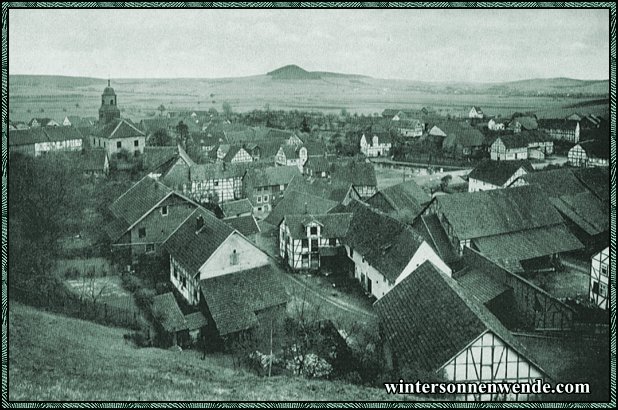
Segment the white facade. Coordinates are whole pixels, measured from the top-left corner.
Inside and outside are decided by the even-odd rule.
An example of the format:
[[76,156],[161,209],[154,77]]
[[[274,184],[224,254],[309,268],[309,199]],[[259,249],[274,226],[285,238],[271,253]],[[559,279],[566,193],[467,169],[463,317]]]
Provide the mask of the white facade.
[[72,139],[74,140],[52,141],[35,143],[34,146],[35,152],[35,156],[39,156],[45,153],[55,151],[81,151],[82,147],[82,139]]
[[609,246],[600,252],[592,256],[591,265],[590,283],[589,290],[590,300],[597,306],[602,309],[606,310],[610,307],[608,306],[609,292],[609,277],[610,273],[609,268]]
[[468,118],[475,118],[482,119],[484,116],[482,110],[477,110],[477,107],[472,107],[469,112]]
[[353,261],[355,266],[354,277],[361,282],[364,289],[378,299],[384,296],[389,291],[417,268],[425,261],[430,261],[439,269],[450,277],[453,271],[447,266],[427,243],[424,241],[411,258],[406,266],[398,276],[394,283],[390,282],[385,276],[374,267],[369,264],[362,255],[348,245],[344,245],[349,259]]
[[[448,381],[457,382],[476,383],[483,382],[487,383],[502,382],[534,383],[538,379],[544,379],[542,372],[538,368],[509,346],[500,338],[492,332],[488,330],[480,336],[465,349],[460,352],[439,369]],[[473,394],[460,398],[467,401],[523,401],[533,398],[526,394],[504,396],[488,394]]]
[[491,184],[491,183],[472,178],[469,178],[468,192],[473,192],[482,191],[505,188],[511,185],[512,182],[519,177],[527,173],[524,167],[520,167],[502,186]]
[[392,146],[391,142],[384,142],[380,143],[379,138],[376,134],[371,138],[371,142],[368,142],[368,137],[364,134],[363,134],[360,141],[360,149],[362,153],[368,157],[374,157],[387,156]]
[[497,122],[493,119],[490,119],[488,123],[488,129],[494,131],[498,131],[505,130],[505,125],[506,124]]

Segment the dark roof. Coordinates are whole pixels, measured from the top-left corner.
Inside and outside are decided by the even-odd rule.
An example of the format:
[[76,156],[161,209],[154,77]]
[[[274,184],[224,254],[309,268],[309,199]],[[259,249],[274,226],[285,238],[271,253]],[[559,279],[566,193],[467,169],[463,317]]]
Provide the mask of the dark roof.
[[300,175],[296,175],[291,181],[287,189],[289,191],[296,191],[316,196],[333,201],[340,202],[344,201],[348,193],[352,188],[352,184],[349,182],[331,178],[327,179],[317,178],[309,180]]
[[538,126],[537,119],[533,116],[520,116],[513,118],[513,119],[509,125],[509,127],[511,127],[518,123],[521,125],[522,130],[533,130],[538,128]]
[[516,171],[523,167],[528,174],[534,170],[530,162],[526,160],[514,161],[500,161],[484,160],[476,166],[468,176],[468,178],[474,179],[490,183],[497,186],[502,186],[514,175]]
[[158,203],[171,194],[173,191],[163,184],[147,176],[134,185],[111,204],[109,208],[116,218],[123,220],[128,226],[132,225],[136,222],[145,214],[149,211]]
[[231,162],[233,158],[237,155],[239,151],[243,150],[244,149],[240,146],[239,146],[234,145],[230,146],[222,160],[226,162]]
[[170,332],[176,332],[184,330],[197,330],[207,325],[207,320],[201,312],[195,312],[184,316],[173,294],[169,292],[154,297],[151,307],[154,318],[161,324],[165,331]]
[[200,281],[202,294],[219,333],[222,336],[248,329],[258,325],[258,321],[256,313],[268,308],[286,304],[289,298],[276,271],[269,265],[259,267],[245,271],[222,275]]
[[338,162],[331,164],[331,178],[349,182],[356,186],[377,186],[377,180],[374,167],[372,163],[366,162],[350,161],[346,163]]
[[483,145],[485,141],[485,136],[477,129],[464,122],[451,122],[447,123],[443,123],[439,128],[447,134],[447,136],[443,142],[443,148],[452,148],[457,146],[468,147],[477,147]]
[[538,119],[538,127],[541,129],[546,129],[550,130],[554,129],[565,130],[570,130],[575,131],[578,121],[573,120],[561,119]]
[[551,139],[547,133],[541,130],[533,130],[531,131],[524,131],[510,135],[503,135],[499,137],[505,146],[510,149],[515,148],[520,148],[527,147],[531,143],[551,141]]
[[461,240],[484,237],[560,224],[564,222],[560,215],[551,205],[545,192],[535,185],[468,193],[460,193],[439,196],[434,199],[452,227],[456,236]]
[[193,164],[190,168],[190,177],[191,181],[202,181],[214,179],[226,179],[240,177],[244,176],[246,169],[242,164],[228,164],[218,163],[216,164]]
[[281,145],[280,150],[284,152],[283,153],[285,156],[286,160],[294,159],[298,159],[299,155],[300,147],[295,146],[295,145],[294,145],[285,144]]
[[314,221],[321,225],[321,238],[343,238],[347,234],[353,214],[349,213],[333,213],[331,214],[325,214],[315,215],[311,214],[293,215],[286,215],[284,219],[285,224],[289,228],[291,237],[296,238],[306,237],[306,232],[305,228],[307,224]]
[[28,145],[39,143],[48,142],[63,141],[83,139],[83,136],[76,127],[37,127],[23,130],[9,130],[8,142],[9,146]]
[[290,183],[295,176],[300,176],[300,172],[297,166],[270,166],[272,167],[258,168],[253,168],[248,171],[247,178],[250,178],[253,186],[256,187],[268,186],[287,185]]
[[609,203],[610,199],[610,173],[608,167],[593,167],[589,168],[580,168],[572,171],[576,178],[592,192],[605,203]]
[[374,305],[380,320],[385,339],[399,360],[400,365],[424,369],[428,371],[437,371],[475,340],[489,330],[512,348],[529,360],[529,356],[523,347],[496,318],[482,305],[467,295],[460,285],[440,271],[427,260],[379,300]]
[[473,266],[472,269],[467,269],[462,276],[460,276],[456,279],[459,284],[466,292],[484,305],[511,290],[513,290],[498,280],[492,275],[488,274],[481,269],[476,269]]
[[357,200],[353,200],[346,207],[338,207],[337,212],[353,213],[353,217],[343,242],[352,248],[365,258],[367,262],[393,283],[394,283],[422,243],[424,239],[409,226],[394,219],[376,210]]
[[176,121],[174,124],[174,121],[166,117],[159,117],[154,118],[142,119],[140,122],[140,127],[143,132],[148,133],[155,132],[162,129],[167,130],[172,126],[178,125]]
[[336,206],[338,202],[330,200],[313,195],[296,191],[285,191],[284,196],[272,210],[270,214],[266,217],[265,221],[272,225],[278,226],[286,215],[313,214],[324,214]]
[[313,157],[323,157],[327,151],[326,147],[324,143],[320,141],[307,141],[302,144],[306,149],[308,158]]
[[141,131],[127,119],[115,119],[109,123],[100,127],[95,131],[97,136],[104,138],[131,138],[143,136],[145,134]]
[[261,231],[257,222],[253,215],[247,215],[249,216],[231,217],[227,218],[223,220],[227,224],[245,236],[248,236],[259,233]]
[[224,202],[219,205],[225,217],[233,217],[239,214],[252,213],[253,207],[248,199],[244,198],[239,200]]
[[[391,186],[382,190],[374,195],[382,195],[387,202],[397,211],[405,211],[407,210],[417,214],[421,211],[422,206],[430,202],[431,198],[414,180],[409,180],[404,182]],[[367,201],[371,204],[371,198]]]
[[166,146],[160,147],[150,146],[146,146],[143,153],[142,157],[144,169],[148,171],[154,170],[177,158],[178,154],[178,149],[174,146]]
[[[196,275],[201,267],[212,255],[218,248],[234,231],[229,225],[218,219],[210,212],[202,208],[198,208],[188,217],[164,243],[164,247],[168,252],[189,274]],[[197,218],[201,216],[203,219],[203,225],[199,230],[197,226]]]
[[187,329],[187,325],[183,314],[172,292],[159,295],[156,295],[153,299],[151,307],[153,316],[167,332],[175,332]]
[[529,184],[533,184],[539,186],[544,193],[550,197],[558,197],[564,195],[580,193],[587,191],[586,187],[580,182],[571,169],[565,168],[560,169],[550,170],[543,170],[529,173],[520,177],[524,181]]
[[563,195],[557,198],[550,198],[551,202],[562,215],[573,222],[582,229],[589,235],[596,235],[609,230],[610,217],[608,206],[591,192],[587,191],[570,195]]
[[322,156],[316,157],[309,157],[304,165],[304,168],[312,170],[316,173],[329,172],[331,163],[328,159]]
[[451,243],[438,218],[435,214],[421,216],[414,221],[413,227],[428,243],[445,263],[450,264],[459,260],[459,256]]
[[77,128],[71,127],[44,127],[42,129],[47,136],[49,141],[61,141],[78,140],[84,138]]
[[585,150],[587,156],[590,157],[604,159],[609,159],[610,155],[610,145],[608,141],[596,140],[582,141],[578,144]]

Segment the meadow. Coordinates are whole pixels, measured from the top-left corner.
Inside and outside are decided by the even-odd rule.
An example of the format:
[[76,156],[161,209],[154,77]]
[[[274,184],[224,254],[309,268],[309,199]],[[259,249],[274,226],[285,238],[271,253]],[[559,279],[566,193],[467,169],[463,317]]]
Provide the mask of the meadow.
[[[432,107],[444,115],[465,116],[472,105],[481,106],[486,115],[499,116],[508,116],[517,111],[534,111],[543,117],[564,117],[574,112],[603,114],[609,107],[601,102],[591,105],[584,105],[592,98],[576,98],[541,96],[528,96],[498,92],[492,88],[475,90],[453,90],[448,87],[423,86],[410,81],[363,78],[359,79],[346,76],[323,78],[319,80],[277,80],[265,75],[239,78],[219,79],[127,79],[111,80],[118,97],[118,102],[122,115],[138,121],[158,114],[157,109],[162,103],[168,110],[207,110],[211,108],[221,111],[223,102],[229,103],[234,111],[241,112],[264,108],[289,110],[318,111],[339,114],[343,108],[350,113],[369,115],[379,114],[386,108],[419,109],[426,106]],[[61,121],[67,115],[73,115],[97,117],[101,94],[108,81],[101,79],[48,76],[9,76],[9,118],[14,121],[27,121],[34,117],[48,117]],[[584,104],[577,108],[568,107]]]

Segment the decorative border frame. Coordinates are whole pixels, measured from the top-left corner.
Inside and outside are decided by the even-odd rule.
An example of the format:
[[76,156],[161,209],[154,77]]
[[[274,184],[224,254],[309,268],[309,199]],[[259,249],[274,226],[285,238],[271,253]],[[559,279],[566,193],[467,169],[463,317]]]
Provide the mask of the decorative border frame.
[[[119,408],[140,407],[160,408],[169,407],[199,408],[206,407],[266,408],[289,407],[316,408],[347,407],[359,408],[372,407],[395,408],[472,408],[476,407],[491,408],[552,408],[556,407],[595,408],[616,408],[616,4],[612,2],[480,2],[422,2],[418,3],[404,2],[321,2],[317,3],[303,2],[144,2],[5,2],[1,4],[2,42],[2,211],[2,406],[13,408],[48,407],[89,407],[96,408],[115,407]],[[611,304],[610,325],[610,401],[606,403],[564,402],[498,403],[418,402],[259,402],[38,402],[8,402],[8,343],[7,326],[8,322],[7,267],[7,224],[8,220],[7,179],[8,150],[7,145],[8,125],[8,12],[10,8],[282,8],[554,8],[604,8],[610,10],[610,92],[611,138],[610,179],[611,188],[610,241],[610,300]]]

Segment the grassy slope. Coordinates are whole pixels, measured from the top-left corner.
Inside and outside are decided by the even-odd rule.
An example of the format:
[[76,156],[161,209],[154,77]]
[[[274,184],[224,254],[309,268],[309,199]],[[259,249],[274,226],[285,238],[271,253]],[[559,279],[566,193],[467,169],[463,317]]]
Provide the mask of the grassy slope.
[[346,401],[403,400],[412,397],[390,396],[380,389],[363,388],[340,383],[285,377],[261,378],[248,373],[221,367],[212,360],[200,360],[194,352],[181,353],[157,349],[138,349],[126,343],[123,338],[124,330],[106,327],[75,319],[49,314],[12,302],[9,313],[9,367],[8,392],[10,400],[55,400],[78,401],[90,400],[117,401],[135,400],[164,401],[309,401],[317,400]]

